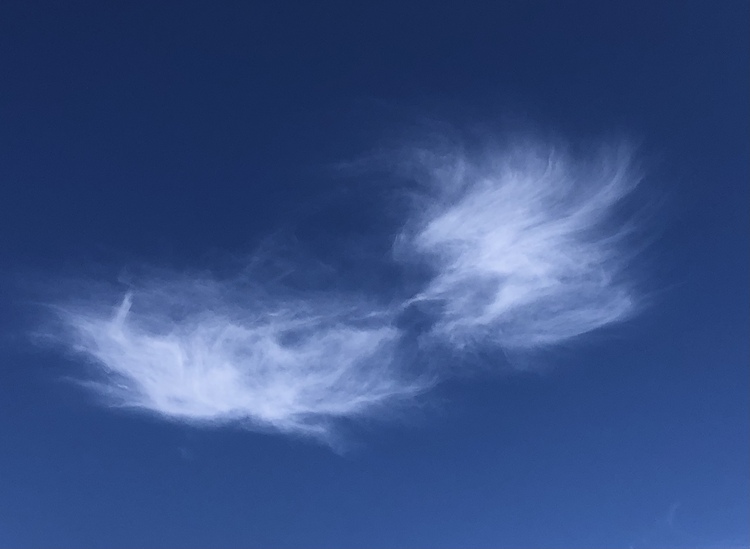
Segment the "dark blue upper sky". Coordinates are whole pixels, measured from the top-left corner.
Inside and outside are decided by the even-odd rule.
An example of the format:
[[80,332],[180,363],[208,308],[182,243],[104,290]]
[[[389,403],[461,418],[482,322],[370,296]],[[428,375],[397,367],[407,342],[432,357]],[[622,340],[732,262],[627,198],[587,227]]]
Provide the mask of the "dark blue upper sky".
[[[749,328],[749,3],[740,0],[576,2],[1,2],[0,7],[0,326],[0,547],[251,546],[298,547],[728,547],[750,545]],[[81,371],[79,358],[37,347],[26,335],[38,320],[38,283],[27,299],[18,280],[67,278],[83,270],[116,279],[118,271],[147,263],[178,270],[209,265],[214,258],[247,253],[262,238],[347,185],[331,170],[426,118],[452,124],[553,133],[573,142],[626,137],[637,142],[646,191],[658,204],[638,271],[653,299],[645,313],[601,336],[546,356],[544,374],[468,376],[442,383],[406,421],[367,422],[352,429],[350,449],[342,454],[316,442],[232,427],[197,427],[107,408],[64,379]],[[329,218],[325,231],[344,234],[356,222]],[[350,217],[377,220],[360,196]]]

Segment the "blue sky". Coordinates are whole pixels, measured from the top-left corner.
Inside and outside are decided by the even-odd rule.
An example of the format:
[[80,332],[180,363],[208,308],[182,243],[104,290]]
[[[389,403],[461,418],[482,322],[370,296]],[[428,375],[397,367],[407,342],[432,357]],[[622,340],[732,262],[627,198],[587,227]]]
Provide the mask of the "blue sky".
[[743,2],[580,2],[268,2],[3,3],[0,7],[0,326],[0,547],[749,547],[750,475],[748,152],[748,5]]

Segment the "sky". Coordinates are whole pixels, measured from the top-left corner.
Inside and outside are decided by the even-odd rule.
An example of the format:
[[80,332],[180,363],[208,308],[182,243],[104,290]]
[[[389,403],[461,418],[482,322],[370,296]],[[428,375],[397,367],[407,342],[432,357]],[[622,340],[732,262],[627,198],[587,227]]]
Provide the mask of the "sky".
[[0,2],[0,523],[0,547],[750,547],[750,401],[749,296],[750,5],[740,0],[429,2],[165,2]]

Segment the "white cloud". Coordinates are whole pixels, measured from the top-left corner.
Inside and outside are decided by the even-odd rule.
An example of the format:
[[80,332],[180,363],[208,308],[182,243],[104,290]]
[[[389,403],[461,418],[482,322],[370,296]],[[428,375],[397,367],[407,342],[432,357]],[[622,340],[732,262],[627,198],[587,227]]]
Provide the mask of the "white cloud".
[[[386,415],[400,405],[406,405],[454,370],[444,359],[431,361],[429,347],[411,345],[417,332],[461,350],[477,343],[507,352],[521,352],[548,347],[630,317],[640,304],[624,273],[629,258],[625,245],[631,226],[619,207],[637,184],[625,148],[604,150],[585,159],[564,154],[550,147],[527,145],[468,152],[465,147],[439,147],[409,153],[406,174],[419,182],[412,210],[395,244],[396,258],[411,272],[424,274],[417,292],[396,286],[389,297],[322,290],[315,259],[302,252],[291,264],[284,247],[267,246],[242,274],[232,279],[172,272],[152,273],[131,284],[127,295],[119,288],[74,293],[75,300],[56,304],[59,343],[80,353],[96,366],[94,376],[84,381],[111,405],[140,409],[173,420],[194,423],[239,423],[250,428],[313,436],[330,441],[339,420]],[[416,348],[431,370],[429,376],[410,362]],[[348,280],[326,286],[357,287]]]
[[636,309],[636,296],[622,276],[627,257],[622,243],[628,232],[626,223],[616,223],[617,207],[638,182],[629,166],[629,154],[625,148],[605,150],[591,159],[573,159],[549,147],[525,145],[471,154],[462,149],[423,151],[413,156],[423,185],[418,194],[416,215],[396,244],[399,257],[428,263],[433,277],[413,301],[437,303],[441,311],[432,333],[460,347],[473,342],[493,343],[507,350],[528,350],[552,345],[628,317]]
[[98,391],[110,405],[139,408],[167,418],[189,422],[239,422],[250,427],[328,438],[335,420],[369,415],[409,399],[426,389],[430,382],[396,369],[393,355],[399,332],[390,325],[390,315],[345,296],[318,296],[305,299],[274,297],[242,283],[161,275],[126,296],[116,308],[102,305],[114,296],[109,291],[93,299],[56,307],[64,326],[63,341],[98,365],[104,376],[84,383]]

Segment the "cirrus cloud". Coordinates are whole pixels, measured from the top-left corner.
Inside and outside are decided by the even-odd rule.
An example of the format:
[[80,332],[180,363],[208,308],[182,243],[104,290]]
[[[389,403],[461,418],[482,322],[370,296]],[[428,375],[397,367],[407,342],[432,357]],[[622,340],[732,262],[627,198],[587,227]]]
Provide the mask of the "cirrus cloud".
[[[454,347],[458,354],[472,345],[492,346],[501,351],[522,352],[547,348],[633,316],[640,306],[639,296],[626,275],[631,224],[620,210],[639,181],[633,172],[627,147],[604,148],[584,158],[565,154],[551,146],[526,144],[469,152],[465,146],[413,149],[397,169],[412,178],[412,206],[394,243],[395,258],[404,271],[418,272],[421,282],[417,290],[395,287],[389,296],[347,292],[304,285],[285,286],[275,278],[251,269],[233,278],[169,271],[141,278],[124,292],[113,287],[56,303],[55,341],[87,358],[96,373],[82,382],[110,405],[140,409],[171,420],[205,424],[239,423],[251,428],[331,439],[340,420],[389,415],[394,408],[407,405],[454,371],[432,360],[430,346],[412,345],[425,339]],[[288,271],[304,275],[312,268],[308,255],[302,253]],[[416,305],[424,318],[420,330],[413,330],[404,319]],[[417,362],[431,365],[421,370],[414,363],[414,348],[423,354]]]
[[114,298],[114,288],[94,298],[55,306],[57,316],[64,329],[56,333],[57,339],[95,363],[98,375],[83,383],[97,392],[108,404],[153,412],[165,418],[192,423],[238,422],[255,429],[270,430],[327,438],[337,420],[372,415],[410,399],[430,387],[429,379],[395,368],[394,355],[399,337],[389,312],[341,295],[299,298],[269,294],[244,279],[224,280],[164,275],[141,283],[112,308],[106,301]]
[[638,295],[624,275],[628,256],[624,244],[632,225],[617,221],[618,208],[639,182],[630,165],[630,151],[625,147],[602,150],[591,158],[575,159],[549,147],[527,145],[472,153],[459,150],[421,152],[416,169],[423,184],[417,196],[415,214],[398,241],[399,256],[428,263],[433,276],[412,301],[437,303],[441,311],[432,333],[461,347],[474,342],[493,343],[507,350],[528,350],[555,344],[629,317],[638,307]]

